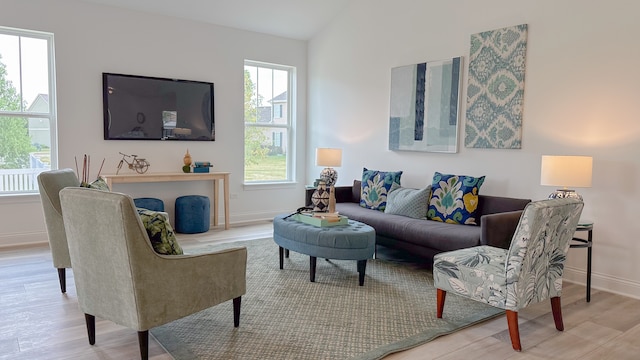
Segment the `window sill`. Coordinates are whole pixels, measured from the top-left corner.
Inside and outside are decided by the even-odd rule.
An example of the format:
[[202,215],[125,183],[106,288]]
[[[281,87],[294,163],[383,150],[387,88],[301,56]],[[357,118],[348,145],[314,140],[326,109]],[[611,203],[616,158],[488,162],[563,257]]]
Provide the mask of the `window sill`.
[[298,182],[260,182],[258,183],[243,183],[243,188],[245,191],[262,190],[285,189],[293,189],[298,186]]

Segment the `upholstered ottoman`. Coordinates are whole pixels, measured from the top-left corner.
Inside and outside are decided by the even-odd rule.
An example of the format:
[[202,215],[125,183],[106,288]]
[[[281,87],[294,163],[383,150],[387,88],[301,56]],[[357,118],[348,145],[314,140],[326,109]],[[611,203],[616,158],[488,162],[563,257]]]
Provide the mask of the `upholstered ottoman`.
[[136,198],[134,199],[134,203],[137,208],[141,208],[153,211],[157,211],[164,212],[164,202],[160,199],[154,198],[145,197],[141,198]]
[[196,195],[180,196],[175,200],[175,228],[176,232],[189,234],[207,232],[210,226],[210,199],[206,196]]
[[273,226],[274,240],[279,247],[279,253],[280,269],[283,269],[285,251],[293,251],[310,256],[310,281],[315,282],[316,261],[318,257],[327,259],[346,260],[356,260],[360,286],[364,285],[364,279],[367,259],[372,259],[375,251],[375,231],[371,226],[349,219],[348,224],[326,227],[318,227],[298,221],[285,215],[279,215],[274,218]]

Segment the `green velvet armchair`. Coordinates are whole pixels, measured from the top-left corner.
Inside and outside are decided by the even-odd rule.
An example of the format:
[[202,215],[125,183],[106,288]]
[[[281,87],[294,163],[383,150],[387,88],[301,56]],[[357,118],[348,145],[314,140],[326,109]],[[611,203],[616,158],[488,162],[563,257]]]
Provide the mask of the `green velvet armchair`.
[[57,268],[61,292],[66,293],[66,268],[71,268],[71,263],[61,209],[59,195],[59,191],[66,187],[78,187],[80,183],[74,171],[70,169],[62,169],[42,172],[37,177],[40,194],[51,253],[54,267]]
[[79,305],[85,316],[90,345],[95,344],[95,317],[106,319],[137,331],[142,359],[148,359],[148,330],[155,327],[233,299],[233,319],[236,328],[239,324],[241,297],[246,291],[246,248],[239,247],[206,254],[192,255],[160,255],[154,251],[144,227],[137,213],[133,200],[127,195],[84,188],[65,188],[60,193],[61,202]]
[[521,352],[521,346],[518,323],[518,311],[532,304],[545,300],[550,299],[556,329],[560,331],[564,329],[561,311],[562,275],[568,249],[584,205],[581,200],[565,198],[530,202],[524,209],[509,249],[504,249],[485,245],[438,254],[434,258],[433,272],[434,285],[437,289],[437,318],[442,317],[447,292],[491,305],[506,310],[508,326],[513,349]]

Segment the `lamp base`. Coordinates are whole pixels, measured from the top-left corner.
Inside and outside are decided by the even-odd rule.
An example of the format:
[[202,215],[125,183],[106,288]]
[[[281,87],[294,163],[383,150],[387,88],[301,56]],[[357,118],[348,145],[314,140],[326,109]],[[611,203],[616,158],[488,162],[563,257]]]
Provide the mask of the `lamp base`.
[[338,174],[336,170],[330,167],[327,167],[322,170],[320,174],[320,179],[325,182],[326,186],[329,187],[334,186],[337,180]]
[[575,190],[565,189],[559,189],[554,192],[550,194],[548,198],[550,199],[563,198],[570,198],[577,199],[582,201],[583,200],[582,196],[578,194]]

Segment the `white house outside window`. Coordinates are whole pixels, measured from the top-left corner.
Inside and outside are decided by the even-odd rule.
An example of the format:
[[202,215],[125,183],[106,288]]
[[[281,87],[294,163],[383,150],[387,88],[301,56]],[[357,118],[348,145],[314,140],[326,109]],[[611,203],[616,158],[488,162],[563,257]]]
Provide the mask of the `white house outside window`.
[[245,61],[244,72],[245,99],[244,106],[245,142],[244,165],[244,183],[277,183],[293,181],[293,147],[289,144],[295,144],[294,124],[293,113],[295,96],[294,91],[295,68],[287,66],[250,61]]
[[37,192],[37,175],[43,171],[57,168],[56,121],[55,98],[53,34],[5,27],[0,27],[0,194],[29,193]]

